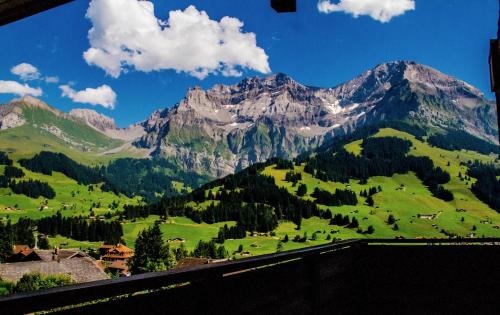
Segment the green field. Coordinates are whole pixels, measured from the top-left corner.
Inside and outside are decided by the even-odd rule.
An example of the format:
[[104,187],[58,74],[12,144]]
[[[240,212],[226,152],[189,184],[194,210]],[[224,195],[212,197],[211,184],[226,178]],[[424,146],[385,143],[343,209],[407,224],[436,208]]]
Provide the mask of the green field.
[[[444,186],[452,192],[455,198],[450,202],[435,198],[413,173],[395,175],[391,177],[371,177],[366,185],[360,185],[357,180],[352,180],[347,184],[322,181],[303,171],[304,165],[295,166],[295,172],[300,172],[308,193],[303,198],[313,200],[310,195],[316,187],[332,192],[337,188],[354,190],[358,196],[358,206],[329,207],[320,205],[323,209],[329,209],[333,214],[340,213],[356,217],[363,231],[371,224],[375,229],[375,233],[371,235],[357,233],[354,229],[329,225],[329,220],[317,218],[303,219],[300,231],[292,222],[280,222],[274,236],[269,233],[265,235],[253,236],[248,233],[246,239],[228,240],[224,243],[230,254],[238,258],[243,257],[235,252],[239,245],[243,245],[244,251],[254,255],[275,252],[279,240],[288,235],[290,241],[283,244],[285,250],[326,243],[329,234],[331,238],[342,239],[370,237],[391,238],[402,236],[407,238],[426,237],[447,237],[440,231],[443,229],[464,237],[472,233],[477,237],[499,237],[500,214],[493,210],[476,198],[470,190],[471,182],[459,180],[458,173],[466,174],[466,168],[459,163],[477,159],[483,162],[496,162],[496,156],[492,155],[488,156],[468,151],[448,151],[430,146],[406,133],[391,129],[381,129],[374,137],[394,136],[410,140],[413,145],[410,154],[430,156],[434,163],[450,173],[451,181]],[[111,211],[108,206],[112,201],[120,201],[119,210],[126,203],[138,203],[138,199],[132,199],[104,192],[94,185],[94,191],[89,191],[88,186],[79,185],[59,172],[49,176],[33,173],[23,168],[27,178],[35,178],[49,183],[57,193],[56,199],[48,201],[48,208],[40,210],[40,205],[44,202],[43,198],[33,199],[11,193],[9,189],[0,189],[0,217],[8,217],[15,221],[21,216],[36,218],[54,214],[66,206],[67,210],[62,210],[63,215],[88,215],[92,204],[100,202],[101,206],[93,209],[97,216]],[[193,250],[199,240],[209,240],[216,237],[220,227],[226,224],[234,226],[235,222],[221,222],[214,224],[198,224],[185,217],[172,217],[160,225],[165,240],[178,238],[183,239],[188,250]],[[157,215],[146,218],[123,222],[124,240],[128,246],[133,247],[137,234],[157,220]],[[279,170],[272,165],[264,169],[263,174],[275,177],[276,185],[284,187],[294,195],[297,187],[285,181],[286,170]],[[58,236],[50,239],[51,245],[59,245],[65,247],[97,248],[101,243],[79,242]],[[379,186],[383,189],[374,195],[375,206],[371,207],[365,204],[365,198],[359,196],[360,191]],[[349,151],[360,155],[362,139],[344,146]],[[201,203],[190,202],[190,206],[203,211],[214,200]],[[390,213],[395,217],[399,230],[395,231],[386,221]],[[295,235],[303,236],[306,231],[309,240],[304,243],[291,242]],[[435,215],[433,219],[418,218],[418,214]],[[177,189],[182,191],[183,183],[174,183]],[[171,246],[179,246],[179,241],[173,241]],[[315,231],[317,240],[310,240]],[[213,194],[217,191],[217,187],[212,189]]]
[[[135,204],[139,202],[139,198],[132,199],[122,195],[118,196],[110,192],[102,192],[98,185],[92,185],[92,192],[88,186],[78,184],[76,181],[67,177],[63,173],[53,172],[52,176],[31,172],[16,163],[14,165],[22,169],[26,175],[22,179],[37,179],[46,182],[53,188],[56,193],[56,197],[50,200],[40,197],[35,199],[22,195],[12,193],[11,188],[0,188],[0,219],[11,219],[14,223],[21,217],[27,217],[35,219],[56,214],[58,210],[65,216],[89,216],[91,207],[97,217],[111,211],[110,204],[115,201],[119,203],[118,209],[123,209],[123,204]],[[3,174],[3,170],[6,166],[0,166],[0,174]]]

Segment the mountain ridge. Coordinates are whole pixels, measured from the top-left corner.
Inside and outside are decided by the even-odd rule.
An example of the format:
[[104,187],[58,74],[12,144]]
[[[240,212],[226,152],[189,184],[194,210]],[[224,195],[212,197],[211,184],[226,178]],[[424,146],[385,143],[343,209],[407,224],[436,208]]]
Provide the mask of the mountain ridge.
[[[349,81],[331,88],[308,87],[281,73],[265,77],[249,77],[233,85],[216,85],[207,91],[197,87],[189,89],[185,97],[172,108],[157,111],[144,122],[147,134],[133,144],[139,147],[152,149],[153,155],[179,157],[188,168],[216,170],[218,177],[274,156],[290,158],[306,150],[315,148],[326,139],[351,132],[360,126],[386,120],[407,120],[414,123],[444,129],[448,128],[462,129],[476,136],[497,142],[497,133],[495,104],[485,98],[479,90],[468,84],[429,67],[412,62],[397,61],[381,64]],[[222,154],[214,156],[214,147],[222,148]],[[213,143],[202,149],[200,144],[206,144],[209,138]]]
[[55,115],[85,124],[108,138],[122,140],[123,144],[101,154],[109,154],[137,150],[145,156],[173,158],[184,168],[217,176],[222,176],[272,157],[292,158],[303,152],[316,148],[327,140],[351,132],[360,127],[385,121],[401,120],[440,131],[451,129],[461,130],[497,144],[496,105],[485,98],[483,93],[471,85],[424,65],[405,60],[380,64],[348,81],[330,88],[313,87],[302,84],[282,72],[264,77],[248,77],[233,85],[218,84],[207,90],[196,87],[188,89],[184,98],[172,107],[157,110],[144,120],[125,128],[118,128],[114,120],[90,109],[75,109],[68,113],[64,113],[32,97],[25,97],[0,107],[0,129],[13,128],[25,123],[23,115],[13,106],[22,102],[52,111]]

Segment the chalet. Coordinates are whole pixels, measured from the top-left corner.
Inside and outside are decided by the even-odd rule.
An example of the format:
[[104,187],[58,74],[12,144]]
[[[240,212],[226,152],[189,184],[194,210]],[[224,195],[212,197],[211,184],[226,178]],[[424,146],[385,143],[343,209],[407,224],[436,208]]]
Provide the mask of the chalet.
[[435,214],[417,214],[417,217],[421,219],[433,220],[436,216]]
[[109,261],[107,262],[115,261],[119,260],[126,261],[134,255],[134,251],[126,246],[122,244],[117,244],[119,245],[103,245],[99,250],[101,254],[101,259],[104,261]]
[[100,267],[96,260],[92,258],[78,249],[60,249],[56,247],[54,250],[42,250],[30,247],[26,245],[13,245],[12,256],[7,259],[8,263],[0,264],[0,278],[16,282],[26,273],[37,272],[47,275],[62,274],[68,274],[76,283],[108,279],[109,277],[105,274],[104,269]]
[[112,245],[108,245],[104,244],[99,248],[99,252],[101,256],[101,260],[107,270],[120,276],[130,276],[130,273],[128,269],[128,260],[134,255],[134,251],[126,246],[122,244]]
[[104,264],[104,268],[108,270],[110,272],[114,274],[116,274],[120,276],[130,276],[131,274],[129,271],[128,266],[126,261],[120,260],[114,260],[116,261],[107,262]]

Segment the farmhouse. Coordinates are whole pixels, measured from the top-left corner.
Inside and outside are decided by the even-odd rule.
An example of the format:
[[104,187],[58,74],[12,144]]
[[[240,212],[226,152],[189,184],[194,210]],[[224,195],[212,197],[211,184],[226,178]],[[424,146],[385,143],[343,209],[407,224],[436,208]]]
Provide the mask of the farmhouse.
[[128,269],[128,260],[134,255],[134,251],[121,243],[116,245],[102,245],[99,250],[104,267],[111,272],[116,273],[120,276],[130,276],[130,273]]
[[33,249],[26,245],[15,245],[13,248],[13,255],[8,259],[9,263],[0,264],[0,278],[11,281],[16,282],[26,273],[37,272],[47,275],[63,274],[67,274],[76,282],[86,282],[107,279],[109,278],[99,266],[96,260],[77,249],[63,249],[45,250]]
[[424,219],[431,220],[435,219],[436,215],[434,214],[417,214],[417,217],[421,219]]
[[60,249],[56,247],[54,250],[42,250],[35,248],[31,248],[26,245],[14,245],[13,248],[12,255],[8,257],[7,261],[13,263],[19,262],[36,261],[58,261],[66,259],[79,258],[86,257],[89,256],[82,252],[78,249]]

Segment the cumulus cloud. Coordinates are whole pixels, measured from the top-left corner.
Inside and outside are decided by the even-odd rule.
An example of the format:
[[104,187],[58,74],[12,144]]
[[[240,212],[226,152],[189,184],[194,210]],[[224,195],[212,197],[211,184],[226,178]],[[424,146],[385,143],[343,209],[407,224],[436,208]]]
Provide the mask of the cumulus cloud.
[[28,63],[21,63],[11,68],[11,73],[18,76],[24,81],[35,80],[39,79],[41,74],[40,73],[38,69],[34,66]]
[[337,4],[333,3],[329,0],[320,0],[318,3],[318,10],[323,13],[342,12],[351,14],[356,18],[362,15],[367,15],[378,21],[384,23],[389,22],[392,18],[403,14],[407,11],[415,10],[415,4],[414,0],[341,0]]
[[101,68],[109,75],[116,78],[129,69],[147,72],[168,69],[172,69],[178,72],[184,72],[201,79],[212,73],[220,73],[226,76],[240,76],[243,69],[251,69],[263,73],[270,72],[268,57],[263,49],[257,46],[255,33],[242,33],[243,22],[233,17],[224,17],[219,21],[211,20],[206,12],[197,10],[195,6],[190,6],[183,10],[170,11],[167,21],[158,19],[154,14],[154,4],[149,1],[127,0],[118,1],[112,0],[92,0],[86,15],[93,25],[88,34],[90,48],[84,52],[84,58],[89,65],[94,65]]
[[62,96],[70,98],[73,102],[90,104],[95,106],[98,105],[111,109],[115,107],[117,97],[115,92],[107,85],[103,85],[99,87],[95,88],[87,88],[84,90],[76,91],[68,85],[63,85],[59,86],[62,92]]
[[21,63],[11,68],[11,73],[20,77],[20,79],[24,81],[37,80],[43,80],[47,83],[59,83],[59,77],[55,76],[48,76],[42,77],[41,73],[37,67],[31,64],[27,63]]
[[21,96],[28,95],[36,96],[41,96],[42,94],[42,89],[38,88],[33,88],[26,84],[22,84],[18,82],[14,81],[8,81],[0,80],[0,94],[13,94]]

